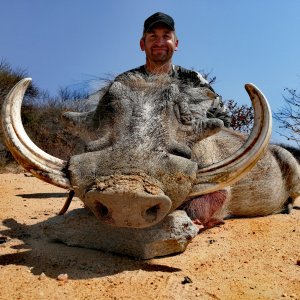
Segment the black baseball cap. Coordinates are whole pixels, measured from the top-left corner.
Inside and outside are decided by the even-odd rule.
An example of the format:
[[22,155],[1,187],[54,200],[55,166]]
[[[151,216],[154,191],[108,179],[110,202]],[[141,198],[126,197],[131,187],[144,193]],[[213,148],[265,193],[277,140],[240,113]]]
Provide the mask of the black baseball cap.
[[175,31],[175,24],[173,18],[170,16],[161,12],[157,12],[146,19],[144,23],[144,28],[143,33],[148,32],[155,24],[159,23],[163,23],[169,27],[172,31]]

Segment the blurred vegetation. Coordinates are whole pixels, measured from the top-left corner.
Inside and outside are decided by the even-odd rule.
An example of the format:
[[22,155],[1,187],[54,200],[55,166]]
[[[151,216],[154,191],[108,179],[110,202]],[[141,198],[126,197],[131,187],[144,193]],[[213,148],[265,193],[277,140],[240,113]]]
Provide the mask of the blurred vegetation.
[[274,118],[281,124],[280,128],[284,130],[278,133],[289,141],[293,141],[295,143],[300,147],[300,93],[295,89],[289,88],[285,88],[283,96],[284,102],[284,106],[278,110],[279,111],[274,114]]
[[250,134],[252,128],[254,123],[254,111],[252,107],[247,105],[238,105],[238,103],[233,100],[226,100],[225,103],[224,103],[231,114],[231,127],[235,130],[239,131],[246,134]]
[[[46,91],[40,90],[32,81],[25,94],[22,106],[22,120],[25,130],[34,143],[43,150],[52,155],[62,159],[66,159],[72,155],[84,151],[86,141],[90,139],[87,129],[76,126],[71,123],[66,123],[62,118],[62,113],[69,110],[79,111],[83,109],[84,105],[84,100],[89,95],[84,91],[74,91],[69,88],[60,88],[56,96],[52,96]],[[14,85],[20,80],[28,76],[27,72],[21,68],[15,69],[5,60],[1,60],[0,65],[0,106],[1,108],[6,96]],[[7,165],[11,164],[15,161],[3,143],[2,132],[0,128],[0,171]]]
[[[29,76],[25,70],[19,68],[15,69],[13,69],[9,63],[3,59],[0,62],[0,106],[1,104],[1,107],[5,97],[14,85],[22,79]],[[34,98],[38,95],[39,91],[37,87],[33,84],[31,84],[31,85],[27,90],[24,97],[24,103],[26,106],[26,100],[30,100]]]

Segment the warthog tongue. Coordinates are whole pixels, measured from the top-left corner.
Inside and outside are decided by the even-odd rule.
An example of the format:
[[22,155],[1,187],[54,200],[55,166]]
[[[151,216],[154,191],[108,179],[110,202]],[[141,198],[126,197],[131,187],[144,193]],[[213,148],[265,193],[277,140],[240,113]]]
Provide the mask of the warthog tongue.
[[121,227],[130,227],[139,228],[151,226],[162,220],[170,211],[172,204],[171,199],[163,193],[163,191],[157,186],[146,181],[141,180],[138,176],[118,176],[117,180],[113,175],[109,179],[99,183],[86,193],[85,199],[85,203],[101,221],[114,226]]

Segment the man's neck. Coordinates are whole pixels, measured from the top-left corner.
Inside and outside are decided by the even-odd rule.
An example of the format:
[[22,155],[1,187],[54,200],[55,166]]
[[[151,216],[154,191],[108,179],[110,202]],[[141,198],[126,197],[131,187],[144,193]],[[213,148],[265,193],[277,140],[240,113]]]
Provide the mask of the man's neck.
[[162,65],[161,64],[157,64],[151,63],[147,61],[145,66],[147,73],[154,74],[169,74],[173,71],[172,62],[169,62]]

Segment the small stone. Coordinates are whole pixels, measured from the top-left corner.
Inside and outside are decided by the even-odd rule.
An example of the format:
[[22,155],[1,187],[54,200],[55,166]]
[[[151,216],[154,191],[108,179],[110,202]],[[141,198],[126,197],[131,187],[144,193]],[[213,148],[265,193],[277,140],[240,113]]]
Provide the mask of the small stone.
[[192,280],[187,276],[185,276],[183,281],[180,283],[185,284],[192,283]]
[[69,281],[68,280],[68,274],[60,274],[59,276],[58,274],[57,280],[63,282]]
[[39,275],[38,279],[41,280],[45,278],[46,278],[45,272],[44,274],[43,272]]
[[70,246],[78,246],[93,249],[97,249],[134,257],[140,259],[146,259],[178,253],[184,252],[187,246],[198,233],[198,229],[192,222],[185,212],[181,210],[177,210],[168,215],[163,221],[153,226],[146,228],[119,228],[100,223],[96,217],[88,213],[87,209],[76,209],[62,216],[50,218],[45,224],[43,228],[45,234],[51,239],[62,242]]
[[213,244],[214,243],[218,241],[214,239],[210,239],[208,242],[209,244]]
[[300,266],[300,258],[298,261],[297,259],[296,265]]
[[6,243],[8,241],[8,237],[6,236],[0,236],[0,244]]

